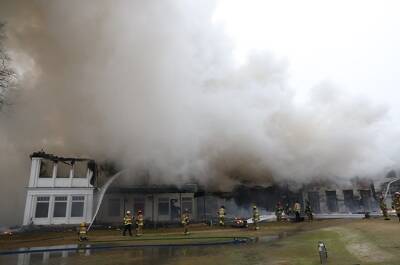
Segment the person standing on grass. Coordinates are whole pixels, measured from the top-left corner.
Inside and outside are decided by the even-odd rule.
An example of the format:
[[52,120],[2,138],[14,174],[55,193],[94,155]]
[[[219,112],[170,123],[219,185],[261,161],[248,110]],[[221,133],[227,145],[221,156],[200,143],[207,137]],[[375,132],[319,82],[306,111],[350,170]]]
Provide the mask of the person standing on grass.
[[225,226],[225,207],[223,206],[221,206],[218,212],[219,221],[219,225],[223,227]]
[[297,200],[294,205],[293,209],[295,213],[295,220],[296,222],[300,222],[300,215],[301,209],[301,205]]
[[133,219],[130,211],[128,210],[126,213],[126,214],[123,220],[124,226],[123,232],[123,236],[127,235],[126,234],[126,231],[128,231],[130,236],[132,236],[132,232],[131,230]]
[[190,221],[189,210],[187,209],[185,209],[183,214],[182,217],[182,221],[181,219],[182,224],[184,227],[184,235],[189,235],[188,226]]
[[387,206],[385,202],[385,198],[383,194],[382,194],[379,199],[380,208],[382,212],[384,219],[385,220],[390,220],[388,213],[388,211]]
[[282,219],[282,215],[284,210],[280,202],[278,202],[275,209],[275,213],[277,221],[280,222]]
[[136,217],[136,236],[141,236],[143,233],[144,219],[143,215],[142,210],[138,210]]
[[255,230],[259,230],[259,228],[258,224],[260,220],[260,215],[256,205],[254,203],[253,208],[253,214],[252,219],[254,227]]
[[310,222],[313,221],[313,212],[311,207],[310,202],[309,200],[306,200],[305,213],[307,215],[308,219]]
[[395,210],[400,222],[400,192],[395,192],[395,196],[392,204],[392,208]]
[[80,224],[78,234],[78,240],[81,241],[86,241],[88,240],[87,231],[87,226],[85,222],[84,222]]

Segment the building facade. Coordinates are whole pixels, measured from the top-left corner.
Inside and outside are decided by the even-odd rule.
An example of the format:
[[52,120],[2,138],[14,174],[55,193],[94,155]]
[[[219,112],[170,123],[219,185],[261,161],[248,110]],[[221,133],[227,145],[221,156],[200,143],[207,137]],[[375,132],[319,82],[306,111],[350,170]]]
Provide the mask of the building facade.
[[[179,223],[182,212],[187,209],[191,215],[191,220],[195,222],[213,222],[217,216],[217,209],[224,204],[228,218],[251,216],[251,207],[253,203],[257,204],[262,212],[274,212],[276,204],[279,202],[290,207],[297,201],[304,206],[307,199],[315,213],[354,213],[379,211],[375,189],[372,181],[363,179],[357,179],[345,185],[313,183],[304,186],[294,191],[290,189],[288,185],[277,185],[266,187],[253,187],[239,186],[229,192],[207,192],[196,184],[168,185],[132,184],[133,177],[126,176],[126,182],[117,181],[106,190],[104,197],[100,196],[102,187],[97,187],[98,170],[95,162],[91,159],[59,157],[41,152],[31,154],[31,168],[28,185],[23,225],[74,225],[84,222],[91,222],[98,205],[101,205],[95,220],[95,224],[121,224],[124,215],[128,210],[135,214],[139,209],[143,212],[146,223],[151,225]],[[107,181],[108,176],[104,176],[102,180]]]
[[93,209],[94,186],[90,183],[94,173],[89,166],[93,161],[88,159],[66,158],[58,157],[41,152],[38,152],[31,155],[31,168],[28,186],[23,223],[23,225],[33,224],[38,225],[69,224],[77,224],[83,222],[88,222],[92,219]]

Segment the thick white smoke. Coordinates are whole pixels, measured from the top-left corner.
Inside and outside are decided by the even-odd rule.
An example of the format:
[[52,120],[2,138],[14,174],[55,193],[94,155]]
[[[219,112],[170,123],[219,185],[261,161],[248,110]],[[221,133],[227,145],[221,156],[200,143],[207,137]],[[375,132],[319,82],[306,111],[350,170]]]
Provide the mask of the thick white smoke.
[[[334,86],[324,83],[314,89],[306,103],[295,103],[296,89],[287,86],[287,63],[276,59],[269,53],[254,53],[244,65],[235,65],[232,54],[233,48],[220,26],[211,23],[214,7],[211,1],[61,1],[9,1],[0,5],[1,14],[8,24],[8,46],[16,68],[20,75],[18,89],[12,99],[14,103],[1,114],[0,147],[4,151],[0,162],[3,183],[1,193],[9,196],[17,190],[21,195],[28,178],[29,154],[42,148],[51,153],[88,156],[99,160],[110,159],[118,161],[127,167],[148,170],[152,178],[167,183],[181,183],[193,179],[217,189],[228,189],[241,181],[262,184],[287,180],[305,182],[317,178],[352,177],[356,175],[375,175],[394,163],[386,151],[386,138],[381,129],[385,119],[386,109],[336,90]],[[5,212],[12,210],[3,204],[0,209]],[[20,207],[18,215],[24,210]]]

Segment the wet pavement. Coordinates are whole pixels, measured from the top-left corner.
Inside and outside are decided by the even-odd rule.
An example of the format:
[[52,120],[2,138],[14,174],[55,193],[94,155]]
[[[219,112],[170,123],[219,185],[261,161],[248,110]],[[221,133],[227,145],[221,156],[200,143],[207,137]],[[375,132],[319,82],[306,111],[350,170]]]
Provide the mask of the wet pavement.
[[77,245],[77,244],[48,247],[48,251],[42,252],[43,247],[31,248],[22,248],[18,250],[30,252],[11,255],[6,255],[0,256],[0,264],[32,265],[45,264],[63,265],[74,264],[139,264],[146,265],[169,264],[199,264],[203,265],[220,264],[227,264],[228,259],[230,265],[243,264],[258,264],[261,260],[265,261],[264,255],[260,256],[267,243],[278,240],[286,235],[280,234],[281,235],[265,236],[256,238],[250,242],[239,244],[238,243],[218,245],[186,246],[152,246],[140,247],[136,246],[133,248],[128,247],[108,249],[90,249],[91,245]]

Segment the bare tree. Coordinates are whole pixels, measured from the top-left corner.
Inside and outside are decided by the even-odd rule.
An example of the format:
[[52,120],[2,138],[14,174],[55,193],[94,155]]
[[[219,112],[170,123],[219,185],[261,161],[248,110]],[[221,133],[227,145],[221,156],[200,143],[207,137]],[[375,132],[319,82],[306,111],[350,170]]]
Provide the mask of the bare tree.
[[10,58],[7,53],[5,48],[4,45],[3,46],[6,37],[5,30],[5,23],[0,22],[0,111],[4,105],[8,103],[7,96],[8,93],[12,86],[13,82],[15,79],[15,73],[13,69],[11,68],[10,63]]

